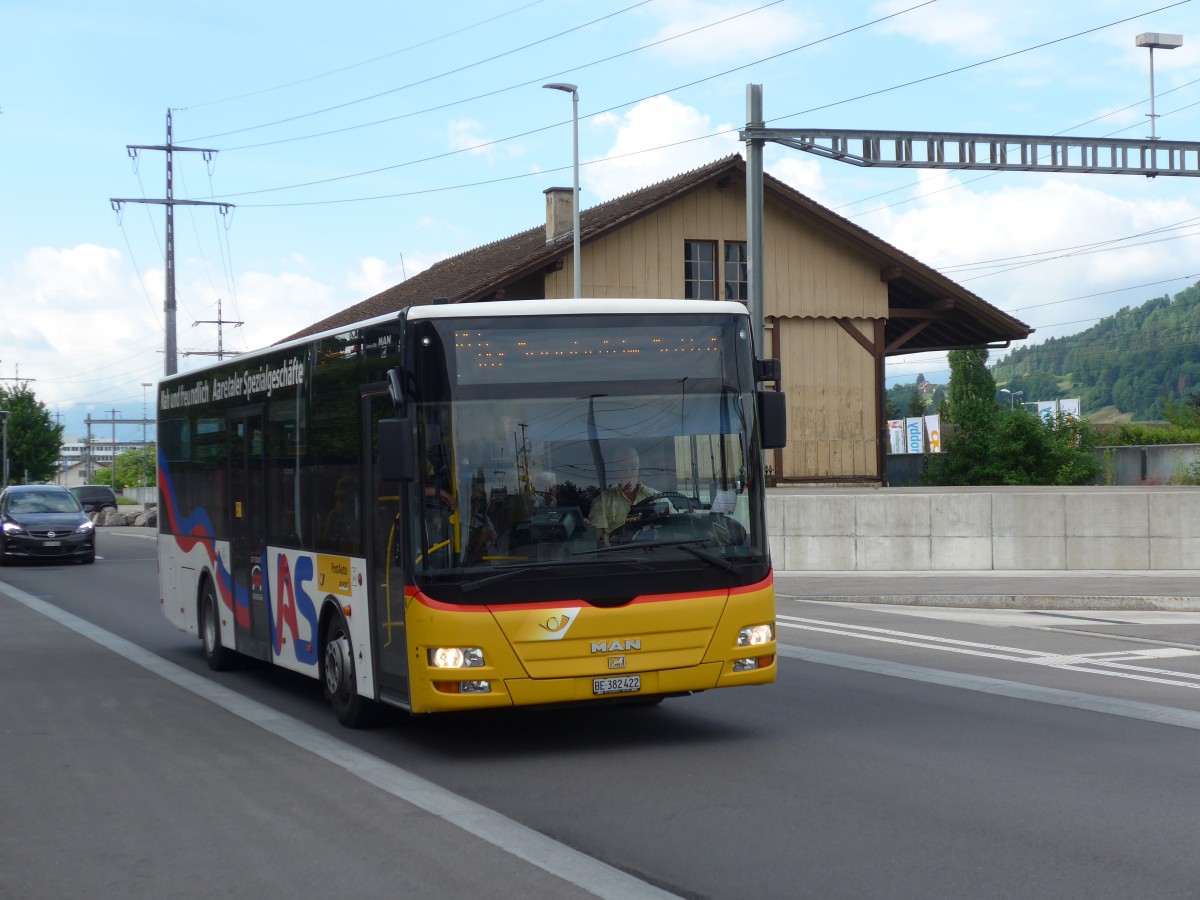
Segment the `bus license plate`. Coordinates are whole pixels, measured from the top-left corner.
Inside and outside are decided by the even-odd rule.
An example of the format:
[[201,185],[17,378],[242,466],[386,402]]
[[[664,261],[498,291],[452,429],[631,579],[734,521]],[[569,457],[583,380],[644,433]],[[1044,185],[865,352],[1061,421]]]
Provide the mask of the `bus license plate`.
[[594,678],[593,689],[595,695],[600,695],[637,692],[641,689],[640,675],[635,675],[604,678]]

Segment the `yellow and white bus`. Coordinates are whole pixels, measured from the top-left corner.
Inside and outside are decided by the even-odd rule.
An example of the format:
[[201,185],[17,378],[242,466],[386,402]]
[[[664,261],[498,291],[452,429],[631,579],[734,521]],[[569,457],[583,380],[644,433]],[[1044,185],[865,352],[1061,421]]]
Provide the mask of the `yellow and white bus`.
[[224,670],[248,656],[319,678],[341,723],[365,725],[383,703],[417,713],[616,700],[647,703],[713,688],[772,682],[776,672],[774,594],[764,514],[763,450],[783,445],[784,396],[761,386],[779,377],[775,360],[756,360],[746,308],[726,301],[576,300],[423,305],[164,379],[158,397],[160,599],[166,617],[183,631],[200,636],[209,666]]

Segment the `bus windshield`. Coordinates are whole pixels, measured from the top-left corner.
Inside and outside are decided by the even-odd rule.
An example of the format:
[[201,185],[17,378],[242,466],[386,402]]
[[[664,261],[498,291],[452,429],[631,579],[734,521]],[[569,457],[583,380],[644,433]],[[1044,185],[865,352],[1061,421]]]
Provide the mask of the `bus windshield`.
[[606,570],[695,572],[711,583],[715,568],[734,584],[762,577],[766,564],[762,495],[749,338],[744,316],[712,315],[681,321],[666,317],[589,321],[586,327],[532,319],[472,320],[442,319],[416,323],[412,355],[414,403],[423,466],[418,499],[423,521],[412,532],[412,561],[421,588],[453,585],[464,600],[477,590],[496,603],[495,592],[483,589],[524,576],[541,581],[558,576],[585,580]]

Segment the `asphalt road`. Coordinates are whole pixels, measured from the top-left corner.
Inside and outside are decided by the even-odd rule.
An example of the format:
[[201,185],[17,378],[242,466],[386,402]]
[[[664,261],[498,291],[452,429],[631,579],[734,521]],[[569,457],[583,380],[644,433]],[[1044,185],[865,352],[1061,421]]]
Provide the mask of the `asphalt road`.
[[1200,883],[1195,762],[1200,718],[1200,646],[1191,642],[1200,618],[1190,613],[915,609],[780,597],[781,680],[769,687],[703,694],[648,709],[605,709],[394,720],[369,732],[338,727],[314,683],[257,665],[217,676],[205,669],[198,643],[168,626],[158,608],[153,543],[130,533],[105,530],[96,566],[19,566],[0,569],[0,823],[0,897],[280,897],[335,892],[347,896],[626,897],[670,894],[689,897],[1195,897]]

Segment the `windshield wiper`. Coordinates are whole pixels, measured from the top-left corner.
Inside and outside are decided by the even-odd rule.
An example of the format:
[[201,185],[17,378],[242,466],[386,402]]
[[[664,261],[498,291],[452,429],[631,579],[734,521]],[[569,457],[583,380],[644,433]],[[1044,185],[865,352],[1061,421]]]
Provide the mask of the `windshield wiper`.
[[471,581],[462,582],[458,585],[463,593],[470,593],[483,587],[502,582],[533,570],[552,568],[562,568],[577,565],[585,565],[589,563],[599,561],[573,561],[568,558],[557,559],[540,561],[505,567],[490,575]]
[[624,550],[653,549],[665,547],[679,548],[716,567],[738,576],[742,570],[741,566],[695,545],[711,543],[708,538],[693,538],[695,539],[672,540],[636,541],[584,551],[573,555],[604,554]]

